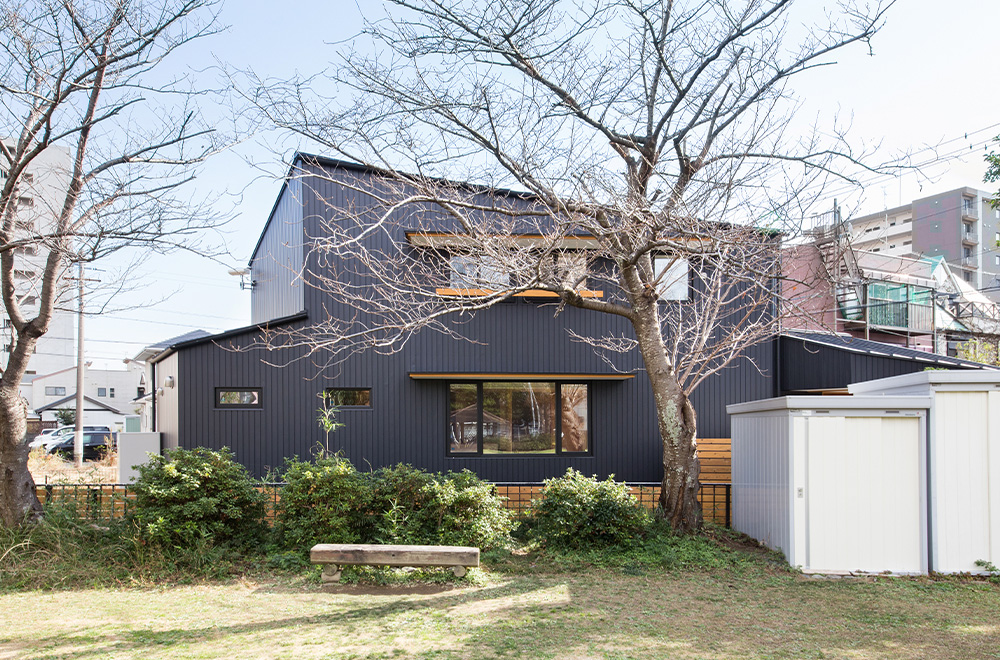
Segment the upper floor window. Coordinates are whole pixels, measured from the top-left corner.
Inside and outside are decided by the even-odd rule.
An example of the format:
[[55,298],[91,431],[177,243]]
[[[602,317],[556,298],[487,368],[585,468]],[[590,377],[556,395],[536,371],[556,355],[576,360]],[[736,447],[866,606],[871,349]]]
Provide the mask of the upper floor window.
[[690,278],[690,271],[689,262],[685,259],[668,256],[658,256],[653,259],[655,277],[659,283],[657,287],[661,300],[684,301],[689,300]]
[[97,393],[98,397],[106,397],[107,395],[107,388],[100,387],[98,388],[97,389]]
[[494,290],[507,288],[510,284],[510,275],[499,262],[488,257],[477,257],[466,255],[453,255],[450,260],[450,287],[457,289],[490,289]]
[[66,388],[57,386],[49,386],[45,388],[45,396],[66,396]]

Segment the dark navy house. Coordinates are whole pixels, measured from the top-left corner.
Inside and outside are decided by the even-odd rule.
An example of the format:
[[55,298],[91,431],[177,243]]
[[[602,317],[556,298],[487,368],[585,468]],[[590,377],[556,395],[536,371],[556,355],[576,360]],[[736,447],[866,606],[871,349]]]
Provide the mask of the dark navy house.
[[[260,477],[292,456],[309,457],[327,438],[317,419],[324,397],[339,407],[338,420],[345,426],[329,435],[329,448],[341,451],[363,470],[401,462],[436,471],[468,469],[491,481],[540,481],[574,467],[582,472],[632,481],[658,481],[663,477],[652,395],[637,350],[623,356],[614,370],[586,344],[571,341],[566,329],[595,335],[604,330],[631,335],[627,320],[570,307],[557,316],[551,299],[523,297],[496,305],[461,323],[460,332],[476,342],[466,342],[431,331],[419,332],[396,354],[360,353],[326,372],[301,351],[238,350],[258,344],[265,329],[304,328],[338,310],[323,293],[302,280],[325,267],[308,250],[309,237],[317,236],[333,208],[362,204],[357,186],[337,184],[338,178],[379,177],[379,173],[352,164],[300,155],[292,168],[306,175],[287,178],[251,259],[252,309],[250,327],[177,343],[150,359],[154,389],[152,422],[165,447],[230,447],[251,472]],[[978,365],[873,342],[799,332],[786,334],[747,349],[754,361],[740,360],[704,382],[693,395],[701,438],[729,438],[726,405],[796,392],[838,391],[853,382],[922,370],[928,366],[955,368]],[[400,235],[373,239],[407,242],[405,217],[398,225]],[[442,216],[442,231],[451,230]]]

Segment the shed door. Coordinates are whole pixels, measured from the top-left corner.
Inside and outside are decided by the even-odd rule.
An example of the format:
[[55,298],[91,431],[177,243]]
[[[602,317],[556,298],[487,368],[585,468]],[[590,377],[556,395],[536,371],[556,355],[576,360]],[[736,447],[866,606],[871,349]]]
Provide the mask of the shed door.
[[806,443],[806,464],[805,485],[807,537],[806,568],[815,571],[922,572],[921,493],[920,453],[921,419],[916,417],[813,417],[809,421]]

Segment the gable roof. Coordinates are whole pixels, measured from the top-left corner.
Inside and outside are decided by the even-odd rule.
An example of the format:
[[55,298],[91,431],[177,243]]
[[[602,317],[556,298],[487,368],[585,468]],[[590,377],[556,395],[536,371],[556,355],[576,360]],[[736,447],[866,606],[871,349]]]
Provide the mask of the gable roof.
[[[76,399],[76,393],[74,393],[36,409],[35,412],[40,413],[53,409],[59,408],[63,404]],[[91,398],[85,395],[83,400],[92,404],[99,409],[106,410],[116,414],[122,415],[124,413],[102,402]]]
[[206,343],[228,339],[240,335],[289,324],[297,321],[306,320],[308,316],[307,312],[301,311],[296,314],[260,323],[234,329],[215,334],[207,334],[189,339],[176,342],[149,359],[148,363],[155,364],[182,349]]

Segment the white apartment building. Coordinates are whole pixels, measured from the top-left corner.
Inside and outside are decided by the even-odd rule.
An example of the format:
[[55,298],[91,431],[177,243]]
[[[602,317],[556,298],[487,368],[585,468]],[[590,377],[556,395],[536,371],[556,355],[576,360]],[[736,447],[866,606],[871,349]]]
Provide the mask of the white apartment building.
[[[72,164],[70,151],[60,147],[50,147],[38,156],[22,178],[15,218],[16,238],[44,235],[52,229],[67,188]],[[20,389],[32,409],[41,404],[34,401],[31,382],[35,377],[60,371],[75,365],[75,314],[68,310],[72,302],[71,291],[66,291],[66,298],[54,312],[47,334],[41,337],[31,358]],[[29,316],[37,315],[41,284],[40,277],[47,254],[43,247],[27,245],[15,251],[15,285],[24,313]],[[12,329],[6,310],[0,304],[0,369],[5,367],[12,349]],[[0,164],[0,176],[7,177],[6,169]]]

